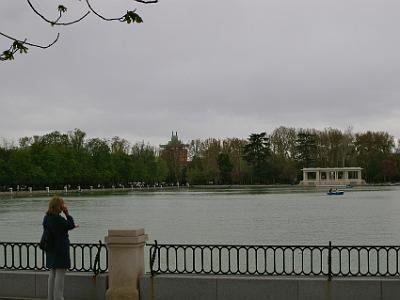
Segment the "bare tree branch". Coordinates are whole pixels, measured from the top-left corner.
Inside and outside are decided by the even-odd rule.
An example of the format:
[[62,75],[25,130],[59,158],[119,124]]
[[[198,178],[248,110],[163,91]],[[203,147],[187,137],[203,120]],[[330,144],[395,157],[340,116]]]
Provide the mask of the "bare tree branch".
[[90,11],[86,12],[83,16],[76,20],[69,22],[61,23],[57,22],[61,19],[62,13],[62,11],[59,11],[59,17],[54,21],[52,21],[48,19],[39,12],[32,4],[30,0],[26,0],[33,11],[46,22],[52,25],[59,25],[66,26],[74,24],[79,22],[89,15],[90,13]]
[[[97,16],[103,20],[108,21],[115,21],[126,22],[127,24],[134,23],[142,23],[143,21],[141,17],[136,13],[136,10],[130,11],[126,11],[128,12],[124,15],[120,17],[116,18],[107,18],[102,15],[96,11],[94,10],[89,1],[90,0],[86,0],[86,2],[90,10]],[[141,1],[143,0],[139,0],[137,1]],[[136,1],[138,0],[134,0]],[[154,0],[150,0],[152,1]]]
[[13,59],[14,54],[19,50],[13,50],[13,45],[11,45],[9,49],[0,54],[0,61],[4,61],[8,60]]
[[118,18],[107,18],[100,14],[96,11],[94,10],[89,1],[90,0],[86,0],[86,2],[90,10],[97,16],[102,19],[106,21],[118,21],[122,22],[124,18],[123,16]]
[[26,54],[28,51],[28,47],[27,49],[26,45],[38,48],[45,49],[46,49],[52,46],[58,41],[60,34],[58,33],[56,38],[53,42],[48,45],[43,46],[43,45],[36,44],[27,42],[27,38],[23,41],[15,38],[4,33],[0,32],[0,35],[13,41],[13,43],[8,50],[3,51],[0,55],[0,61],[14,60],[14,54],[18,52],[22,54]]
[[54,45],[58,40],[60,36],[60,33],[58,33],[56,39],[48,45],[45,46],[37,44],[26,42],[26,39],[23,41],[10,36],[5,34],[1,32],[0,31],[0,35],[1,35],[9,39],[23,44],[26,45],[38,48],[45,49],[46,49]]
[[[127,24],[134,23],[142,23],[143,21],[141,17],[136,13],[136,10],[128,10],[123,16],[116,18],[107,18],[102,15],[95,10],[90,4],[89,0],[85,0],[87,5],[89,9],[83,16],[73,21],[67,22],[59,22],[64,14],[67,10],[66,6],[60,5],[58,7],[59,16],[53,21],[47,18],[42,14],[35,8],[30,0],[26,0],[28,4],[35,14],[36,14],[43,20],[53,26],[58,25],[66,26],[71,25],[77,23],[81,21],[85,18],[92,12],[98,17],[105,21],[113,21],[126,22]],[[28,50],[27,46],[35,47],[37,48],[46,49],[54,45],[58,41],[60,34],[58,33],[54,41],[47,45],[41,45],[33,43],[27,42],[27,39],[23,40],[18,39],[4,33],[0,31],[0,36],[2,36],[13,41],[13,42],[10,48],[0,53],[0,61],[10,60],[14,60],[14,54],[18,52],[27,54]],[[132,0],[138,3],[147,4],[151,4],[158,3],[158,0]]]
[[158,3],[158,0],[152,0],[148,1],[140,0],[135,0],[133,1],[145,4],[151,4]]

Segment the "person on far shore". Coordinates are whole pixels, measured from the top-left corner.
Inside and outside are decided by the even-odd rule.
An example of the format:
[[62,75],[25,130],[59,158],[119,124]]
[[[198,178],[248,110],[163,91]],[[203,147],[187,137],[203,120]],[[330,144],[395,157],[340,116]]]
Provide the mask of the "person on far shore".
[[[49,201],[48,210],[43,220],[43,227],[47,227],[51,233],[54,243],[53,242],[54,248],[52,251],[46,251],[46,267],[50,269],[50,272],[48,280],[48,300],[64,300],[63,294],[64,288],[64,282],[66,270],[70,267],[70,256],[69,249],[70,243],[68,233],[68,231],[77,227],[74,222],[73,218],[69,214],[68,208],[65,206],[63,198],[54,195]],[[61,212],[63,212],[66,218],[60,216]]]

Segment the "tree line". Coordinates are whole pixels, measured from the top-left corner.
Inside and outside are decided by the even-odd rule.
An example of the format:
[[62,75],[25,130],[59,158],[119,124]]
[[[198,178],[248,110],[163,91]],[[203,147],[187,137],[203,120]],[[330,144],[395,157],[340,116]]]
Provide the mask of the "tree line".
[[[219,139],[211,138],[203,140],[197,138],[184,145],[180,140],[168,144],[160,151],[158,147],[142,143],[130,144],[125,138],[115,137],[111,139],[97,138],[87,138],[86,133],[79,129],[64,133],[56,131],[40,136],[19,138],[19,145],[0,145],[0,189],[6,190],[10,187],[41,189],[47,186],[60,189],[66,186],[87,188],[91,185],[95,188],[117,186],[183,184],[297,184],[302,178],[301,169],[305,167],[344,167],[359,166],[363,168],[362,176],[369,183],[400,182],[400,152],[392,136],[386,132],[375,132],[353,133],[350,129],[343,131],[331,127],[323,130],[282,127],[274,129],[269,135],[265,132],[249,134],[248,139],[233,138]],[[174,155],[174,151],[185,151],[188,159],[183,162],[180,153]],[[183,147],[177,147],[176,143],[181,143]]]

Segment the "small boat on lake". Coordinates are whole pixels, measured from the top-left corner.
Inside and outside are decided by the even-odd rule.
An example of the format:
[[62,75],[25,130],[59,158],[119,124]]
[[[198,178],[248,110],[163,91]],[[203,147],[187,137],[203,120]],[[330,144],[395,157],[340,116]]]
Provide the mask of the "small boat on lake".
[[336,190],[334,190],[330,189],[327,193],[327,195],[343,195],[344,193],[344,191]]

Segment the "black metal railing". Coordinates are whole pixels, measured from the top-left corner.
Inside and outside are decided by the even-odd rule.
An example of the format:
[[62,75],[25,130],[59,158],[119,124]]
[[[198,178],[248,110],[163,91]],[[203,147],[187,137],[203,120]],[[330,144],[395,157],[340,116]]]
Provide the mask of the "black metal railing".
[[334,276],[400,276],[400,265],[399,256],[400,246],[333,246],[330,241],[328,245],[273,245],[269,246],[261,245],[204,245],[160,244],[156,242],[149,245],[150,270],[152,274],[201,274],[224,275],[282,275],[327,276],[329,280]]
[[[46,254],[39,247],[38,243],[20,242],[0,242],[0,270],[26,270],[43,271],[47,270],[46,265]],[[74,243],[70,244],[70,250],[71,266],[69,271],[84,272],[92,272],[96,275],[100,273],[108,272],[108,252],[106,247],[100,240],[98,244],[80,243]]]

